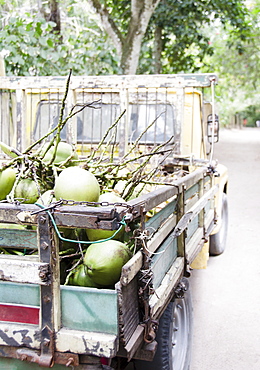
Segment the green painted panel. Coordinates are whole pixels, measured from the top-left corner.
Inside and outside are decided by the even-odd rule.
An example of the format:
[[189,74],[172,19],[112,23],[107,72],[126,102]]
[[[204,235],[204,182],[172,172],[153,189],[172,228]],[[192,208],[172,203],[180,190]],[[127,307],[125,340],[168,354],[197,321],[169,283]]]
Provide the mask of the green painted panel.
[[188,225],[187,229],[186,238],[186,242],[188,242],[196,231],[198,230],[199,224],[199,216],[197,215]]
[[208,201],[204,208],[205,214],[205,215],[210,211],[211,207],[211,201]]
[[[23,361],[7,358],[0,357],[0,369],[3,370],[39,370],[44,368],[42,367],[34,363],[30,363],[25,361]],[[68,367],[61,365],[54,365],[52,368],[52,369],[57,370],[63,370],[68,369]]]
[[0,282],[0,301],[3,303],[24,304],[25,305],[40,306],[40,291],[38,285],[30,284],[23,284],[1,281]]
[[7,229],[0,228],[0,246],[4,247],[8,247],[24,249],[24,248],[33,249],[37,248],[37,232],[33,230],[29,230]]
[[[62,325],[70,329],[89,331],[100,332],[111,334],[118,334],[118,317],[117,294],[115,290],[89,288],[69,286],[61,286],[61,301]],[[28,284],[22,284],[0,281],[0,303],[9,303],[25,305],[40,306],[40,293],[38,285]]]
[[184,201],[187,201],[190,197],[194,196],[194,194],[198,193],[199,187],[198,183],[195,184],[189,188],[190,189],[185,190],[184,197]]
[[173,201],[169,203],[158,212],[145,223],[145,228],[149,229],[150,228],[154,230],[157,230],[164,221],[171,215],[175,212],[176,206],[176,200],[173,200]]
[[67,286],[61,286],[61,301],[62,323],[63,326],[71,329],[80,330],[99,332],[110,334],[118,334],[118,315],[117,294],[114,290],[90,288]]
[[169,269],[177,257],[177,238],[172,238],[171,233],[168,237],[155,252],[159,254],[154,254],[152,258],[151,266],[154,276],[153,284],[155,289],[159,286],[162,280]]

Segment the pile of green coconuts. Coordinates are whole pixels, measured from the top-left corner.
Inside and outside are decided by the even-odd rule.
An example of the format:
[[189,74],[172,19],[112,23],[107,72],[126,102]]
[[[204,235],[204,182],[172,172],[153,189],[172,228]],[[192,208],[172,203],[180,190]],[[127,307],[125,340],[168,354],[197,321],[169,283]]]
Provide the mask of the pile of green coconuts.
[[[104,202],[112,204],[126,201],[115,191],[104,186],[91,171],[85,168],[80,162],[77,154],[72,145],[65,142],[60,141],[56,144],[46,143],[32,154],[22,154],[0,142],[1,149],[10,159],[3,163],[0,172],[0,201],[5,202],[18,202],[28,204],[36,204],[48,207],[51,203],[61,200],[68,200],[76,202],[93,202],[99,204]],[[66,241],[60,243],[61,266],[65,272],[62,279],[66,284],[100,288],[113,287],[120,277],[122,267],[133,255],[125,240],[125,232],[123,224],[119,231],[95,229],[88,229],[82,230],[61,228],[60,233],[65,236]],[[86,244],[77,245],[77,240],[86,239]],[[1,227],[6,228],[9,224],[1,224]],[[8,250],[1,249],[2,253]],[[69,240],[75,242],[70,244]],[[72,259],[66,256],[71,255]]]

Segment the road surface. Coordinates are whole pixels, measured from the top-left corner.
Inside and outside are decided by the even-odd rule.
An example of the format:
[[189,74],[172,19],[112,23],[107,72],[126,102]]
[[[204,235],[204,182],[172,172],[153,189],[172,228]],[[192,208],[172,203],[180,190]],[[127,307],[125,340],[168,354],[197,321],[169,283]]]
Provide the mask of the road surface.
[[229,187],[228,191],[229,207],[229,229],[227,249],[221,256],[210,258],[207,270],[193,270],[191,280],[194,310],[194,327],[192,359],[191,370],[260,370],[260,227],[260,128],[244,128],[240,129],[224,130],[220,132],[220,142],[215,145],[215,157],[229,168]]

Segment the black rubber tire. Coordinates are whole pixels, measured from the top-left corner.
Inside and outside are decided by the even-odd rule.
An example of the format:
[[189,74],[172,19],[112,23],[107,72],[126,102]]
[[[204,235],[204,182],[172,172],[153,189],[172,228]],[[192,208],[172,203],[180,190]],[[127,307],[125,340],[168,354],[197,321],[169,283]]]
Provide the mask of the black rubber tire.
[[176,299],[168,305],[160,319],[159,324],[159,328],[156,336],[156,340],[158,344],[157,350],[154,358],[152,362],[136,360],[134,369],[139,370],[188,370],[190,366],[191,356],[192,326],[193,318],[191,293],[189,287],[189,283],[185,277],[185,283],[187,290],[184,295],[184,298],[180,298]]
[[227,194],[223,192],[222,198],[221,219],[221,225],[220,229],[217,233],[210,236],[209,247],[209,254],[212,256],[217,256],[221,254],[225,251],[227,239],[228,225],[228,205]]

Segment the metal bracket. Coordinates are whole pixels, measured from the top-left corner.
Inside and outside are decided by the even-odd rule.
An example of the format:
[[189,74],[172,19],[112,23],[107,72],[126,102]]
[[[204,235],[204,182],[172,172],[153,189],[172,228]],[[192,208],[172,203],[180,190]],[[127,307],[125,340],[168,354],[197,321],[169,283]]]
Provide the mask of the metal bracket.
[[[27,348],[18,348],[16,351],[16,356],[13,357],[15,357],[22,361],[25,361],[39,364],[40,366],[49,368],[52,367],[53,363],[52,358],[53,360],[53,358],[48,355],[42,355],[37,351]],[[77,354],[71,353],[67,353],[55,352],[54,356],[54,362],[58,364],[68,366],[66,367],[73,366],[78,366],[79,364],[79,357]]]
[[38,240],[39,246],[39,254],[41,262],[47,262],[50,267],[47,272],[43,270],[39,272],[41,279],[48,279],[48,285],[41,286],[40,291],[41,297],[41,307],[40,309],[41,315],[40,319],[41,335],[40,357],[36,359],[40,366],[52,367],[54,363],[55,342],[54,337],[55,330],[59,328],[58,318],[54,309],[55,302],[55,297],[59,295],[58,287],[59,281],[59,265],[57,262],[57,249],[55,245],[54,236],[52,225],[49,215],[46,213],[42,213],[40,217],[38,217],[38,228],[39,236]]
[[21,348],[23,349],[19,349],[15,352],[17,353],[17,358],[22,361],[33,362],[31,363],[36,363],[43,367],[50,368],[52,365],[53,357],[48,355],[40,355],[36,352],[32,350]]
[[53,365],[54,351],[54,332],[47,326],[46,326],[42,329],[41,333],[42,337],[41,342],[41,353],[39,359],[39,365],[47,367],[51,367]]
[[183,298],[185,293],[189,288],[189,282],[187,278],[182,278],[179,283],[175,290],[174,295],[175,298]]

